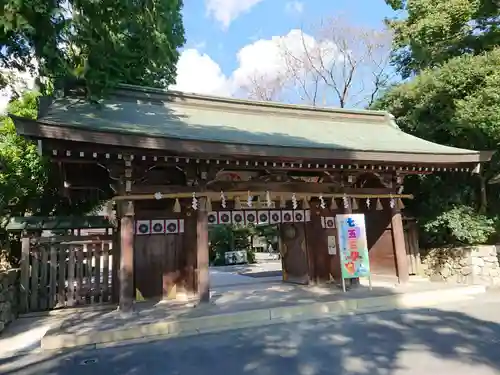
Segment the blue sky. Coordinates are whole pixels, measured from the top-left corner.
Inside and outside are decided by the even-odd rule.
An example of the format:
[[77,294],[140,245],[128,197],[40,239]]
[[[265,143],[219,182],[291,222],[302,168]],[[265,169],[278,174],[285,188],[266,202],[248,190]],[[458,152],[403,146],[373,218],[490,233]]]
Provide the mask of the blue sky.
[[[261,66],[271,53],[270,47],[261,42],[275,40],[284,37],[292,30],[301,30],[314,38],[319,24],[324,18],[339,17],[351,24],[379,29],[383,29],[383,18],[395,16],[391,8],[383,0],[216,0],[185,0],[183,13],[187,41],[179,65],[178,90],[229,95],[234,94],[234,88],[228,88],[227,84],[235,86],[233,81],[242,81],[241,75],[252,69],[252,56]],[[242,51],[249,52],[244,56],[237,57]],[[257,70],[266,68],[258,65]],[[248,48],[258,45],[262,48]]]
[[[285,35],[293,28],[302,28],[307,32],[324,17],[340,15],[344,16],[354,23],[374,27],[382,27],[382,20],[393,15],[392,9],[382,0],[305,0],[301,1],[281,0],[263,0],[235,19],[226,30],[214,17],[207,14],[206,0],[185,0],[183,15],[187,42],[185,47],[190,48],[204,46],[203,50],[223,67],[223,71],[228,73],[237,67],[236,53],[244,46],[258,39],[264,39],[279,35]],[[218,3],[224,4],[223,0]]]

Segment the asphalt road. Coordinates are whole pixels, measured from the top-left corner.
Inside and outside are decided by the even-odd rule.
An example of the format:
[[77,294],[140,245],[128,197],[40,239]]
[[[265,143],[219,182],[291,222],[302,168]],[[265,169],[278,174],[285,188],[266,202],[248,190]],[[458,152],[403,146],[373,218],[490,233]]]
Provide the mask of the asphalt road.
[[33,354],[0,360],[0,374],[113,375],[145,374],[150,375],[271,375],[275,374],[292,375],[442,375],[479,375],[500,374],[500,292],[486,294],[468,302],[443,306],[438,309],[423,309],[408,311],[395,311],[337,319],[292,323],[212,334],[94,350],[89,349],[55,354]]

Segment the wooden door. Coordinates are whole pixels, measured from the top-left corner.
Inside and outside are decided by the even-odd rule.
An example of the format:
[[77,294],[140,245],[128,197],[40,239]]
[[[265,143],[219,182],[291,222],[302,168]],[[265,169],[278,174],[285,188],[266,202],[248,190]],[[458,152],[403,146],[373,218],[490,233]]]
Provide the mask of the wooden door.
[[283,281],[292,283],[303,284],[308,284],[309,282],[308,261],[305,234],[305,227],[304,223],[289,223],[280,225],[280,248],[283,271]]
[[135,236],[135,243],[134,272],[136,295],[136,299],[156,299],[175,298],[176,289],[181,280],[181,273],[184,267],[184,259],[182,249],[182,234],[174,234],[170,235],[153,235]]

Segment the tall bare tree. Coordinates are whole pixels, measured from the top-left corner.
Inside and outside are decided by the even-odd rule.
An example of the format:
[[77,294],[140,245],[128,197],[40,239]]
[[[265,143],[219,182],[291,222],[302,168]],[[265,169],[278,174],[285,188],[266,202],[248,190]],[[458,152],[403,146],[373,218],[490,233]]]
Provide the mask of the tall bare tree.
[[249,79],[250,84],[243,88],[249,97],[261,100],[274,100],[281,97],[291,101],[314,105],[331,105],[343,107],[367,106],[372,104],[378,92],[393,81],[395,74],[390,65],[392,34],[389,30],[380,30],[351,24],[340,18],[323,19],[311,36],[302,31],[290,38],[283,38],[279,44],[285,70],[275,79]]
[[245,84],[241,86],[242,91],[251,99],[266,101],[283,101],[283,92],[286,81],[284,76],[278,75],[272,77],[254,72],[254,74],[248,77]]

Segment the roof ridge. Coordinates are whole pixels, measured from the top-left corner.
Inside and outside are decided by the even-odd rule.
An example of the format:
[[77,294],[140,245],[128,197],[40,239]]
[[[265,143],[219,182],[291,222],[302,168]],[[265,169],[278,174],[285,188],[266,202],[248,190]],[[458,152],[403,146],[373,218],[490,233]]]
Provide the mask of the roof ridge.
[[[119,96],[125,92],[130,93],[142,93],[146,95],[159,95],[158,100],[168,100],[172,98],[176,101],[182,102],[184,100],[203,101],[213,103],[220,106],[223,105],[272,109],[284,112],[291,114],[295,111],[313,112],[317,114],[355,115],[371,117],[384,117],[388,123],[389,112],[385,111],[371,110],[349,109],[333,107],[318,107],[310,105],[296,104],[290,104],[271,101],[263,101],[202,94],[190,93],[165,89],[125,84],[119,84],[114,92],[115,95]],[[140,95],[125,95],[141,99]]]

